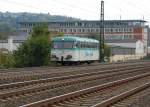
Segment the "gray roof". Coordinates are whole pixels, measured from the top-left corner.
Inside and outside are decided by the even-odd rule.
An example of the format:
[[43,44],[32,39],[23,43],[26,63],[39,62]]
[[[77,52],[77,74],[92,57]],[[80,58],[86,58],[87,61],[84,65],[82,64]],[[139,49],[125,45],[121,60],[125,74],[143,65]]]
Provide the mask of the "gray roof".
[[[66,20],[62,21],[44,21],[46,22],[42,21],[44,22],[36,21],[31,21],[21,22],[17,22],[20,23],[52,23],[65,22],[100,22],[100,20],[77,20],[69,21]],[[105,22],[146,22],[148,21],[142,20],[105,20]]]
[[108,45],[112,47],[116,47],[129,48],[136,48],[136,43],[107,43]]
[[132,40],[134,39],[130,40],[129,39],[127,40],[105,40],[106,43],[136,43],[136,40]]

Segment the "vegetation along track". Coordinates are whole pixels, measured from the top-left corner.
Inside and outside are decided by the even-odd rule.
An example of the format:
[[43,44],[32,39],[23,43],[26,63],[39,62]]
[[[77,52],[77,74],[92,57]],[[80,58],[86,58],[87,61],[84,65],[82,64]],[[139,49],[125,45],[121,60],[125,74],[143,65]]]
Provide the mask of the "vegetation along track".
[[150,81],[150,73],[145,73],[143,74],[142,74],[134,76],[119,80],[111,82],[96,86],[73,92],[66,94],[58,96],[44,100],[21,106],[22,107],[81,107],[106,107],[110,106],[116,102],[121,100],[122,99],[140,91],[150,86],[149,79]]
[[112,69],[120,67],[120,68],[123,67],[131,66],[142,65],[149,64],[150,62],[146,62],[148,61],[144,62],[133,63],[119,64],[112,64],[108,66],[109,65],[105,66],[95,65],[96,66],[76,67],[70,68],[54,69],[49,69],[43,70],[33,71],[35,70],[31,71],[17,72],[1,73],[0,74],[0,84],[16,82],[25,81],[40,79],[53,77],[58,76],[63,76],[80,73],[91,72],[92,70],[95,71],[103,70],[108,69]]
[[[112,79],[114,80],[125,77],[127,77],[130,75],[138,75],[138,74],[146,72],[147,69],[149,69],[149,66],[143,68],[142,66],[137,66],[136,68],[132,67],[116,69],[102,72],[98,72],[88,73],[80,75],[64,76],[66,77],[53,78],[46,81],[47,80],[43,80],[33,81],[33,83],[30,81],[24,83],[26,84],[21,83],[17,83],[20,85],[14,84],[16,83],[12,84],[2,85],[0,87],[1,90],[0,97],[2,103],[4,100],[8,100],[12,99],[16,97],[25,96],[31,94],[31,95],[35,93],[40,93],[40,92],[52,89],[56,89],[60,87],[64,87],[71,86],[74,84],[82,84],[86,82],[92,82],[90,83],[94,85],[95,81],[98,81],[99,85],[101,83],[101,84],[105,82],[112,81]],[[88,84],[86,88],[89,87]],[[76,91],[74,90],[73,90],[71,91]],[[62,93],[61,93],[59,94],[64,94]],[[61,83],[60,81],[61,79]],[[82,89],[81,87],[80,89]],[[120,77],[119,76],[120,74]],[[108,79],[105,79],[106,78]],[[101,82],[100,81],[101,79]],[[21,88],[18,88],[19,87]]]

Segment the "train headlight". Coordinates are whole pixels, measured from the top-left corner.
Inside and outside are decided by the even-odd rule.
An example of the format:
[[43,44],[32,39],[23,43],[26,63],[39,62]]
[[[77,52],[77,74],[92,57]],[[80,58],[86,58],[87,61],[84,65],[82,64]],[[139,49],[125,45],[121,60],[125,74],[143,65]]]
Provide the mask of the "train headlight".
[[67,55],[66,60],[68,60],[72,58],[72,55]]

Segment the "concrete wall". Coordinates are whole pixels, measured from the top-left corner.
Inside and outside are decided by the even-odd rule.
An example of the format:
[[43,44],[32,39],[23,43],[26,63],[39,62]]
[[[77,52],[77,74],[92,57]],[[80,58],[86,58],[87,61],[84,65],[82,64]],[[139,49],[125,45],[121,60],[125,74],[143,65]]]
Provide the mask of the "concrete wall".
[[[112,62],[123,61],[136,59],[140,59],[147,55],[144,50],[144,45],[143,41],[140,40],[134,43],[125,44],[123,43],[117,44],[115,43],[110,45],[114,45],[111,47],[111,54],[110,61]],[[119,46],[116,46],[117,45]]]
[[0,49],[7,49],[9,51],[17,50],[17,46],[18,48],[21,43],[14,43],[11,45],[8,43],[0,43]]
[[137,55],[115,55],[110,57],[110,62],[116,62],[123,61],[132,60],[139,59],[143,58],[143,56]]

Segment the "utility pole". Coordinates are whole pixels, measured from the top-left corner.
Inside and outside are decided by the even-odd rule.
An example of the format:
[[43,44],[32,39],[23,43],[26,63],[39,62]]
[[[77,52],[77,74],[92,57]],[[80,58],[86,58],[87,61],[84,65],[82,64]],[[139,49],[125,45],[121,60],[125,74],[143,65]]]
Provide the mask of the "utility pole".
[[104,1],[102,0],[101,3],[100,17],[100,35],[99,40],[100,44],[99,49],[99,61],[102,62],[104,61]]

